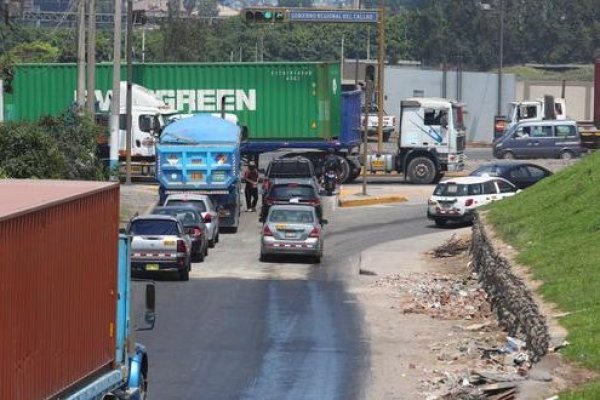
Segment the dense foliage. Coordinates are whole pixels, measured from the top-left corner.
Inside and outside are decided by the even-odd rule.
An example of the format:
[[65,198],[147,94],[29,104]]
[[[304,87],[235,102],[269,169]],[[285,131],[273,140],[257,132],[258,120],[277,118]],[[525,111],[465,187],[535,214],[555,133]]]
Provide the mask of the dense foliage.
[[102,163],[96,156],[96,136],[101,133],[98,127],[91,118],[77,116],[68,112],[56,117],[47,117],[36,123],[12,123],[0,124],[0,177],[21,178],[41,178],[68,179],[101,180],[105,178],[105,172]]

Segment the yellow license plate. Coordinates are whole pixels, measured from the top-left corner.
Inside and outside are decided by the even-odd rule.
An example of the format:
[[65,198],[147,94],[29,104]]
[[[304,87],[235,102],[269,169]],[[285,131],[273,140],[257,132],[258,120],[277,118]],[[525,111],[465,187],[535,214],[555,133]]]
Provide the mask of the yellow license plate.
[[196,181],[203,180],[203,173],[199,172],[193,172],[191,173],[190,174],[190,179]]
[[155,271],[159,270],[159,264],[146,264],[146,271]]
[[171,240],[166,240],[162,243],[166,246],[173,246],[177,243],[175,241]]
[[287,228],[287,225],[283,224],[276,224],[275,227],[277,230],[283,230]]
[[372,161],[372,166],[376,168],[383,168],[384,166],[384,161],[380,160],[376,160]]

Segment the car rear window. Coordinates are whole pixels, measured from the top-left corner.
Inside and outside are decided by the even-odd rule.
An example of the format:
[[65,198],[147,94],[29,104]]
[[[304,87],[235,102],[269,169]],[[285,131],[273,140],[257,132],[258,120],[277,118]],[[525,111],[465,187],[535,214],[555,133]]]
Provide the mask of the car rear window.
[[179,235],[178,225],[175,221],[161,220],[137,220],[133,221],[130,227],[130,234],[135,235]]
[[173,200],[168,200],[168,201],[165,205],[169,206],[184,205],[192,205],[197,208],[201,212],[205,212],[207,211],[205,203],[201,200],[187,200],[171,199]]
[[268,221],[276,223],[310,223],[314,222],[313,213],[309,211],[303,210],[272,210],[269,216]]
[[434,195],[439,196],[461,196],[478,195],[482,194],[481,184],[467,184],[445,183],[441,183],[434,189]]
[[271,178],[297,178],[312,177],[310,166],[307,161],[286,161],[284,162],[273,162],[270,167],[267,175]]
[[277,186],[277,185],[272,187],[268,197],[279,199],[289,199],[297,197],[305,199],[311,199],[316,197],[316,194],[314,188],[310,186],[300,185],[287,185]]
[[492,176],[499,176],[501,172],[499,167],[491,165],[492,166],[483,166],[475,170],[471,175],[474,176],[481,176],[485,175]]
[[181,208],[172,208],[168,208],[155,210],[151,213],[162,215],[167,215],[179,218],[182,222],[184,226],[188,226],[197,225],[200,223],[200,218],[197,212],[195,212]]

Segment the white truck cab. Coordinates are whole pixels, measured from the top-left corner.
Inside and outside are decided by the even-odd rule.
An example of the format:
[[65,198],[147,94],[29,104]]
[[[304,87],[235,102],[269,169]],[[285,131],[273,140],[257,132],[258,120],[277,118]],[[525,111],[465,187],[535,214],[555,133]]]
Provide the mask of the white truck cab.
[[[546,105],[545,99],[541,98],[541,99],[521,101],[522,102],[511,102],[508,117],[509,126],[519,122],[534,121],[540,121],[547,119],[545,111]],[[565,99],[554,99],[554,118],[550,118],[557,120],[566,120],[566,104]]]

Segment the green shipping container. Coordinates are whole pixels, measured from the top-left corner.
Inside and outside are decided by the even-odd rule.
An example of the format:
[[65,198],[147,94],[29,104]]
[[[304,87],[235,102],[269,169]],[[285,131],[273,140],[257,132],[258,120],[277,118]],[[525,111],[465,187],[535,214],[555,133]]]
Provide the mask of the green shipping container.
[[[254,140],[320,140],[335,137],[340,130],[341,119],[341,88],[339,64],[319,63],[225,63],[213,64],[191,63],[163,63],[159,64],[134,64],[134,82],[151,90],[173,108],[184,113],[210,112],[219,113],[223,100],[225,112],[236,114],[241,125],[247,126],[250,138]],[[10,120],[34,120],[45,114],[57,114],[69,107],[74,101],[77,77],[75,64],[29,64],[16,66],[12,93],[5,95],[5,119]],[[96,97],[100,110],[109,111],[112,76],[112,64],[99,64],[96,75]],[[123,69],[120,76],[125,76]]]

